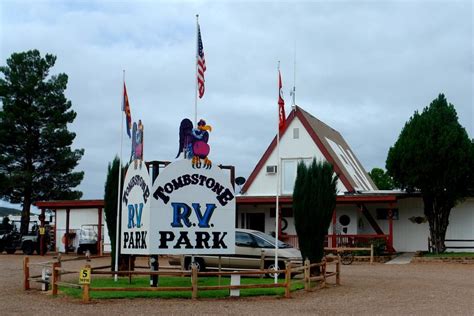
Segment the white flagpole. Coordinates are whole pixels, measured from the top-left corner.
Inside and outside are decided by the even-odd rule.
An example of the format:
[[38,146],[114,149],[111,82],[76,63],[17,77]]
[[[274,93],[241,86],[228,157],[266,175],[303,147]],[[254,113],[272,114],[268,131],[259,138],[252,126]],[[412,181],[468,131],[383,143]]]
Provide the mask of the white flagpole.
[[199,36],[198,32],[199,28],[199,24],[198,20],[199,16],[200,15],[196,14],[196,44],[195,63],[195,108],[194,119],[197,129],[197,109],[198,89],[198,60],[199,42]]
[[[280,106],[277,101],[277,110],[278,108],[277,115],[278,118],[277,123],[277,174],[276,172],[277,178],[276,203],[275,214],[275,269],[279,269],[278,264],[278,252],[279,218],[279,203],[280,181],[280,150],[279,146],[280,140],[280,131],[279,127],[280,113]],[[275,285],[278,281],[278,276],[276,272],[274,275],[274,279]],[[280,70],[280,62],[278,62],[278,73]],[[279,88],[279,97],[280,95],[280,86]],[[279,77],[280,79],[280,72]]]
[[120,224],[121,226],[120,217],[121,190],[122,166],[121,166],[123,147],[123,137],[124,109],[125,103],[124,105],[125,79],[125,70],[123,70],[122,96],[122,110],[121,108],[122,115],[120,139],[120,149],[118,177],[117,205],[116,228],[115,252],[115,270],[116,274],[114,274],[114,281],[116,282],[118,279],[118,264],[119,252],[120,230]]

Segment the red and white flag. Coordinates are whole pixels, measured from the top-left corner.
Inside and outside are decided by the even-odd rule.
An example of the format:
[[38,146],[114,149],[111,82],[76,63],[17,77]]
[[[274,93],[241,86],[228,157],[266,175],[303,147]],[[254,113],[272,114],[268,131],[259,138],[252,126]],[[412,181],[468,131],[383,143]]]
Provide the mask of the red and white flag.
[[197,58],[197,80],[198,86],[199,98],[202,98],[204,94],[205,90],[205,84],[204,73],[206,70],[205,56],[204,55],[202,40],[201,36],[200,27],[198,23],[198,37]]
[[286,119],[283,95],[282,87],[282,83],[280,71],[279,72],[279,97],[278,101],[279,109],[279,132],[281,133],[284,128],[286,123]]

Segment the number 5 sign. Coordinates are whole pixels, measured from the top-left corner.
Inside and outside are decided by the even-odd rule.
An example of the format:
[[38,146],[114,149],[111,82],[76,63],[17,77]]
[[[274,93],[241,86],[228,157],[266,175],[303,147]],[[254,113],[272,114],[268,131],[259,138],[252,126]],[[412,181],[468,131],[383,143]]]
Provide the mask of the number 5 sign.
[[91,274],[91,268],[84,268],[80,270],[79,280],[79,284],[90,284]]

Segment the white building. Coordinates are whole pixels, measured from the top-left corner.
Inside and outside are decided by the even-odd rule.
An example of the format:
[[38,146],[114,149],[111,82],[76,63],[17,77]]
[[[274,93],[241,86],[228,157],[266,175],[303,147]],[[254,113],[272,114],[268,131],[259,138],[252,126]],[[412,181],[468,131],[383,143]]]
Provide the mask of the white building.
[[[278,174],[281,178],[280,213],[282,220],[279,234],[290,243],[297,245],[296,232],[294,226],[292,208],[292,195],[296,174],[296,168],[299,161],[309,162],[314,158],[330,162],[339,176],[337,205],[329,231],[328,244],[333,246],[343,243],[353,244],[366,242],[370,239],[385,239],[389,250],[402,251],[428,250],[429,226],[423,211],[423,202],[419,196],[399,191],[379,191],[357,157],[339,133],[296,105],[289,115],[280,139],[280,160],[281,170]],[[275,199],[277,184],[277,175],[276,170],[278,163],[275,136],[242,189],[242,195],[237,198],[237,226],[241,228],[249,228],[271,233],[275,233]],[[446,239],[474,239],[474,198],[470,198],[452,210],[449,226]],[[468,244],[449,242],[448,246],[465,246]]]

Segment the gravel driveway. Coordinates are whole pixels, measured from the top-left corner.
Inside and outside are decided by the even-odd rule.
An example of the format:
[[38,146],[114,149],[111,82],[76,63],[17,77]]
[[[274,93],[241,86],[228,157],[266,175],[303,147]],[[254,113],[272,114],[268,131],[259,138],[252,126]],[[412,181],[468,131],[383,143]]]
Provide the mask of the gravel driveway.
[[[47,294],[34,290],[26,292],[22,290],[22,254],[11,255],[1,254],[0,259],[1,279],[0,300],[0,315],[7,315],[115,315],[175,314],[198,315],[202,314],[259,315],[367,314],[388,315],[414,314],[419,315],[474,315],[474,265],[452,264],[422,264],[392,265],[376,264],[372,266],[365,264],[355,264],[348,266],[342,266],[342,285],[338,287],[331,286],[325,289],[307,293],[303,291],[292,294],[293,298],[289,299],[270,297],[214,300],[200,299],[196,301],[180,299],[166,300],[158,299],[110,300],[94,301],[87,305],[78,300],[65,297],[53,298]],[[50,259],[33,256],[31,262],[44,261]],[[107,264],[108,259],[100,259],[95,265]]]

